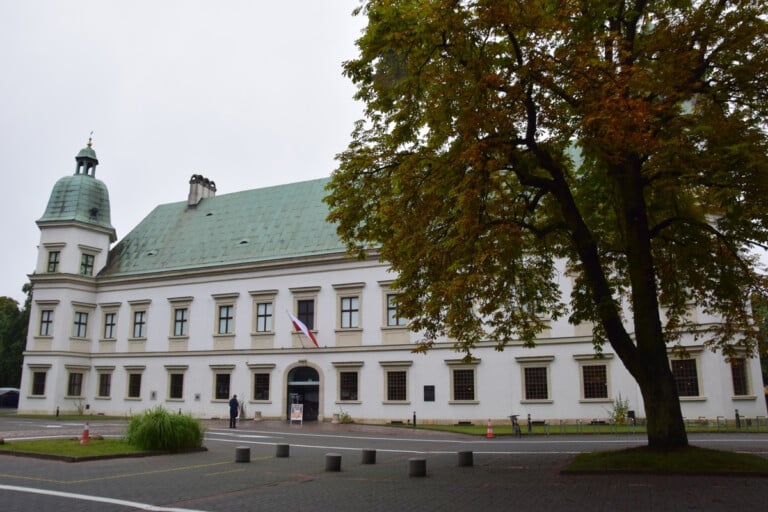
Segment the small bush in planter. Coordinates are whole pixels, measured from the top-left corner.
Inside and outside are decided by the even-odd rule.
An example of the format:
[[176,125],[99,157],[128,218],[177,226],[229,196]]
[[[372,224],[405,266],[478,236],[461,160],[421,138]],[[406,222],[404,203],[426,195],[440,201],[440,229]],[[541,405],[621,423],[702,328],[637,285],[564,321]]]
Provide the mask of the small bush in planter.
[[189,415],[172,414],[162,407],[157,407],[132,417],[129,423],[126,437],[129,443],[142,449],[156,451],[175,451],[201,448],[205,431],[200,422]]

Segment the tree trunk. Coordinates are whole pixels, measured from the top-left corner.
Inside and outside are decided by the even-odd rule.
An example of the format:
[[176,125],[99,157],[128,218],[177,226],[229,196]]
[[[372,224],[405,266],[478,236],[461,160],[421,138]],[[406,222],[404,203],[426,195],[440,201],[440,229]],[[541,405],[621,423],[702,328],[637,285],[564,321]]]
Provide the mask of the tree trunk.
[[644,358],[641,374],[636,376],[643,398],[646,412],[648,445],[651,449],[664,451],[684,448],[688,446],[688,440],[676,386],[664,346],[662,353]]

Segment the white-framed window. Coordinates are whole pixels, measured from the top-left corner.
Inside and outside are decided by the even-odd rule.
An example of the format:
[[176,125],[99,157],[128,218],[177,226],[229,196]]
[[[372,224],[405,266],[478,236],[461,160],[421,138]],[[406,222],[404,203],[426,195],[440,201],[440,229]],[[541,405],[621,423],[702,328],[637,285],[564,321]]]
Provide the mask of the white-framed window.
[[94,247],[80,244],[79,247],[81,256],[80,261],[79,274],[85,276],[93,276],[95,272],[96,255],[100,253],[101,249]]
[[44,309],[40,311],[40,317],[39,330],[38,335],[41,337],[51,337],[53,334],[53,321],[54,309]]
[[384,404],[403,404],[410,403],[409,376],[412,361],[379,361],[383,369],[384,385]]
[[261,290],[259,291],[252,291],[248,293],[252,296],[253,312],[253,319],[252,332],[258,334],[272,334],[274,331],[274,313],[276,296],[279,290]]
[[228,401],[233,393],[231,388],[232,384],[232,374],[235,368],[235,365],[209,365],[213,373],[213,398],[217,401]]
[[361,321],[362,290],[366,283],[357,282],[355,283],[334,284],[333,287],[337,294],[337,303],[338,311],[336,327],[343,330],[358,329],[362,328]]
[[189,333],[190,311],[193,297],[176,297],[168,299],[170,306],[171,315],[170,324],[170,331],[169,336],[172,338],[189,338]]
[[100,335],[102,341],[114,341],[117,337],[117,326],[118,314],[120,306],[120,303],[101,303],[99,305],[101,309],[101,315],[102,323]]
[[148,333],[148,315],[151,302],[150,300],[140,300],[138,301],[129,301],[131,308],[131,335],[130,339],[137,341],[146,340]]
[[106,399],[111,397],[112,381],[112,377],[114,369],[114,366],[102,366],[96,367],[97,375],[97,386],[96,398]]
[[51,367],[51,364],[31,364],[27,366],[31,373],[30,386],[29,392],[30,396],[38,398],[46,396],[46,388],[47,374]]
[[316,306],[318,294],[321,288],[319,287],[303,287],[301,288],[290,288],[293,300],[295,315],[309,330],[315,331],[317,310]]
[[521,377],[522,403],[530,403],[541,402],[546,403],[551,402],[550,366],[555,356],[526,356],[524,357],[516,357],[516,361],[520,364],[521,372]]
[[91,318],[91,314],[95,309],[97,305],[77,302],[72,302],[73,312],[73,316],[71,338],[86,339],[90,337],[89,320]]
[[145,366],[125,366],[124,368],[126,372],[127,379],[126,386],[126,398],[129,400],[137,400],[141,399],[142,393],[142,383]]
[[746,357],[740,356],[742,357],[730,357],[728,360],[731,372],[731,380],[733,392],[733,396],[736,398],[742,397],[753,397],[750,382],[748,361]]
[[399,310],[396,302],[398,294],[393,292],[387,292],[385,295],[385,303],[386,311],[385,315],[387,327],[403,327],[407,326],[407,320],[399,314]]
[[609,362],[613,357],[613,354],[604,354],[599,359],[593,354],[578,354],[573,356],[579,364],[580,380],[580,401],[585,402],[611,402],[610,383]]
[[216,321],[214,330],[214,334],[220,336],[233,336],[235,333],[235,325],[236,303],[239,293],[230,293],[226,294],[215,294],[212,296],[215,302],[215,317]]
[[683,355],[672,353],[669,357],[670,366],[680,399],[684,401],[689,400],[697,401],[703,399],[701,375],[699,369],[699,356],[703,349],[700,345],[695,347],[686,347],[686,353]]
[[49,273],[55,273],[59,271],[60,265],[60,260],[61,252],[58,250],[52,250],[48,252],[47,271]]
[[445,361],[449,368],[450,386],[450,403],[477,403],[477,366],[481,360],[474,359],[470,362],[466,362],[462,360],[447,360]]
[[349,402],[360,403],[360,391],[359,387],[361,382],[360,375],[361,370],[364,363],[361,361],[347,361],[343,362],[335,362],[331,364],[336,368],[337,376],[337,402]]
[[271,382],[272,372],[276,365],[271,363],[252,363],[247,365],[251,372],[251,388],[252,392],[251,401],[261,403],[271,403]]
[[67,387],[66,396],[69,398],[83,398],[83,391],[85,384],[85,379],[86,373],[90,368],[86,366],[70,365],[65,365],[67,372]]
[[169,401],[179,401],[184,399],[184,379],[188,366],[184,365],[167,365],[166,368],[168,375],[168,381],[167,396]]

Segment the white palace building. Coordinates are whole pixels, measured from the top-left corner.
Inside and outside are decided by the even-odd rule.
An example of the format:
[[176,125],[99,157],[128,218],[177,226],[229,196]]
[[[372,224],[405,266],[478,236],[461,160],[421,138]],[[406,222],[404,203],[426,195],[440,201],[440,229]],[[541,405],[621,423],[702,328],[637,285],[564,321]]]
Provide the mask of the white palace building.
[[[331,421],[335,415],[347,414],[355,421],[379,423],[418,421],[440,423],[507,421],[510,414],[529,415],[535,420],[607,420],[614,397],[626,398],[639,419],[645,415],[638,387],[608,345],[602,359],[595,359],[589,325],[573,326],[565,319],[553,320],[532,350],[512,341],[504,352],[495,352],[493,339],[474,350],[475,361],[468,365],[446,339],[425,355],[411,352],[419,338],[398,315],[393,303],[392,274],[377,258],[361,261],[349,256],[326,215],[324,179],[217,195],[215,183],[197,174],[178,191],[181,201],[157,206],[120,242],[110,220],[108,187],[94,176],[98,161],[90,142],[77,156],[75,173],[61,178],[53,187],[46,209],[37,223],[41,233],[36,269],[30,277],[33,288],[29,330],[23,366],[19,412],[45,414],[82,412],[121,416],[160,406],[202,418],[226,417],[229,399],[236,393],[248,418],[289,419],[290,403],[303,403],[303,421]],[[689,340],[687,359],[671,359],[686,419],[726,417],[765,417],[766,411],[759,361],[753,357],[728,360]],[[308,327],[319,345],[293,326],[291,314]],[[571,281],[562,273],[563,296],[570,296]],[[699,310],[691,312],[701,324],[713,321]]]

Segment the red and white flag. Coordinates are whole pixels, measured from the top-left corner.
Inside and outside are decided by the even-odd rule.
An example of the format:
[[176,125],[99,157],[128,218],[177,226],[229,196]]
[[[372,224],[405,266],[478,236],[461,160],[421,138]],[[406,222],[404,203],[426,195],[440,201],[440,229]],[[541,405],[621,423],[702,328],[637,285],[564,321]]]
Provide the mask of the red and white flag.
[[313,342],[315,346],[319,348],[319,344],[311,331],[307,327],[304,323],[294,316],[289,312],[289,316],[296,330],[301,332],[309,338]]

